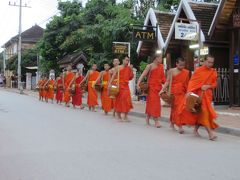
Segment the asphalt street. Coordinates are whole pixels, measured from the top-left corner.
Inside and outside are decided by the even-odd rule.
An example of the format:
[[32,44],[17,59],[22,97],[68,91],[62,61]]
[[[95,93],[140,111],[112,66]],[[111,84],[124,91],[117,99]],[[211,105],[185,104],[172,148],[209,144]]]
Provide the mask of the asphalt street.
[[218,140],[214,142],[208,140],[204,131],[201,133],[205,136],[201,138],[194,137],[188,128],[186,134],[182,135],[172,131],[167,123],[162,123],[163,127],[159,129],[146,126],[143,118],[130,117],[131,123],[123,123],[119,122],[110,115],[106,117],[100,110],[97,112],[90,112],[86,109],[84,110],[69,108],[55,104],[40,102],[33,97],[4,91],[0,89],[0,180],[240,180],[240,138],[226,135],[218,134]]

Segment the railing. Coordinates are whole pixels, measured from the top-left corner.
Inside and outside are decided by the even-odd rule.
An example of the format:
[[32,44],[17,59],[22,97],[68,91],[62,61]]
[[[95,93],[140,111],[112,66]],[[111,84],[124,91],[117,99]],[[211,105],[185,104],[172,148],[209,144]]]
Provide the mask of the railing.
[[218,75],[217,82],[217,86],[215,90],[214,91],[214,102],[217,103],[222,104],[220,103],[225,104],[229,103],[229,74],[229,70],[226,68],[218,68],[217,71]]

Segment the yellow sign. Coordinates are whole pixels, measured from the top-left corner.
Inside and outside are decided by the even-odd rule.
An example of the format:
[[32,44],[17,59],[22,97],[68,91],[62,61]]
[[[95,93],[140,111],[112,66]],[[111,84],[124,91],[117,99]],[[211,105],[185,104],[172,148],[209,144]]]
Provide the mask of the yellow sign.
[[156,41],[156,35],[155,31],[143,30],[136,30],[136,28],[133,32],[133,38],[137,40],[144,41]]
[[113,48],[112,46],[113,52],[115,54],[128,54],[128,45],[127,44],[123,44],[117,43],[119,44],[113,44]]

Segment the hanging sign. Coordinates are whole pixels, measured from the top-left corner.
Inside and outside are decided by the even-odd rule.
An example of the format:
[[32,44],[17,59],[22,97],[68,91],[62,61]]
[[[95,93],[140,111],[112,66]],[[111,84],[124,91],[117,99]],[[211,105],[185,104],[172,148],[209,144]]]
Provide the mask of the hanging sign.
[[155,31],[153,30],[144,30],[134,29],[133,32],[133,39],[140,41],[146,41],[155,42],[157,40]]
[[123,43],[113,43],[112,49],[114,54],[128,54],[128,47],[129,49],[128,44],[124,43]]
[[186,40],[197,41],[198,39],[198,25],[196,24],[179,23],[175,23],[175,39]]

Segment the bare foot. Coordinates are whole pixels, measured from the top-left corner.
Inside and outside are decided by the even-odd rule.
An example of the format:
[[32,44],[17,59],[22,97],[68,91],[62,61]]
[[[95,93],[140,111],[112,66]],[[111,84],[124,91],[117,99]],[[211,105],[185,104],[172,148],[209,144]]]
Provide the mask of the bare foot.
[[157,128],[161,128],[162,127],[159,122],[160,121],[155,121],[155,127]]
[[180,135],[181,134],[184,134],[185,132],[183,128],[181,126],[178,131]]
[[149,118],[146,118],[146,125],[150,125],[150,121]]
[[172,124],[171,122],[170,127],[173,131],[177,131],[173,123]]
[[217,136],[211,135],[213,136],[209,137],[209,140],[214,141],[217,139]]
[[194,130],[193,133],[194,133],[196,137],[201,137],[201,136],[198,131],[199,130]]

